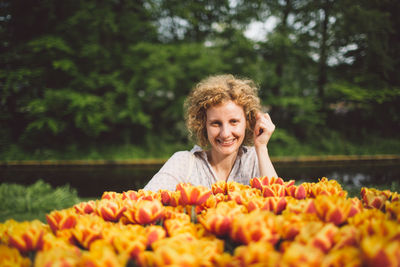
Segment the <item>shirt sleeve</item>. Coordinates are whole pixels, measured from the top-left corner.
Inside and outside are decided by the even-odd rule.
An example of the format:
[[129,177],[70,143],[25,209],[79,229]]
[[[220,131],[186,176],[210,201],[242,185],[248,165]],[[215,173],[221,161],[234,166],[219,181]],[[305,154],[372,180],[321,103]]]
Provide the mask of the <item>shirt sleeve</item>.
[[175,191],[177,183],[187,182],[188,176],[187,178],[188,171],[189,161],[192,156],[191,152],[187,151],[181,151],[173,154],[171,157],[162,167],[152,178],[144,188],[146,190],[156,192],[161,189],[167,189],[165,190]]

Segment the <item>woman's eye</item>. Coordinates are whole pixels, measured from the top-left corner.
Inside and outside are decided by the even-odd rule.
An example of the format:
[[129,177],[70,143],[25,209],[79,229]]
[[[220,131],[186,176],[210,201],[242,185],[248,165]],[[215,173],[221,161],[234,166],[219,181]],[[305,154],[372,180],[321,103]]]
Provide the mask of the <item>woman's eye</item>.
[[239,123],[239,120],[231,120],[230,122],[233,124],[235,124]]

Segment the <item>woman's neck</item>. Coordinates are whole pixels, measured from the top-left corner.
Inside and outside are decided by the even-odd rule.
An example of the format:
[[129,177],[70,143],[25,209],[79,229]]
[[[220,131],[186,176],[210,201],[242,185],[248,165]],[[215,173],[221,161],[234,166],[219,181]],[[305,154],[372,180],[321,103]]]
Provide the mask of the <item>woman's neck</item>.
[[208,160],[215,172],[218,180],[227,180],[235,162],[238,152],[230,154],[231,155],[221,155],[217,153],[216,153],[211,150],[207,152],[207,154]]

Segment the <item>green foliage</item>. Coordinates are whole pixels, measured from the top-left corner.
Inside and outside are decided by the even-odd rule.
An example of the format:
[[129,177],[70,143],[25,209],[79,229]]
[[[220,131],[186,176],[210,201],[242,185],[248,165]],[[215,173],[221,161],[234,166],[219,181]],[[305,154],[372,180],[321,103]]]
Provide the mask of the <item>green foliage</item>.
[[25,186],[16,184],[2,183],[0,186],[0,221],[4,221],[8,219],[25,220],[39,219],[45,222],[45,215],[55,209],[62,209],[70,207],[80,201],[77,195],[76,190],[69,187],[68,185],[55,188],[53,188],[48,184],[40,180],[29,186]]
[[[128,147],[141,155],[142,151],[157,155],[166,154],[170,147],[158,154],[152,144],[159,139],[159,146],[169,143],[188,144],[183,122],[183,102],[190,90],[198,81],[211,74],[230,73],[251,78],[260,84],[260,96],[279,129],[276,142],[283,145],[304,149],[302,143],[319,137],[321,145],[327,137],[318,134],[323,127],[327,133],[338,133],[343,142],[355,142],[359,136],[380,135],[390,139],[397,135],[400,126],[400,49],[398,43],[400,27],[396,12],[400,8],[398,1],[341,0],[309,1],[258,1],[189,1],[182,3],[175,1],[113,1],[44,1],[36,3],[19,0],[6,0],[0,7],[0,60],[3,64],[0,73],[0,146],[11,155],[27,150],[34,157],[48,157],[76,146],[96,158],[103,154],[96,149],[101,143],[105,147]],[[268,18],[276,22],[271,31],[257,41],[247,39],[245,31],[253,21],[264,23]],[[332,149],[328,140],[326,151]]]

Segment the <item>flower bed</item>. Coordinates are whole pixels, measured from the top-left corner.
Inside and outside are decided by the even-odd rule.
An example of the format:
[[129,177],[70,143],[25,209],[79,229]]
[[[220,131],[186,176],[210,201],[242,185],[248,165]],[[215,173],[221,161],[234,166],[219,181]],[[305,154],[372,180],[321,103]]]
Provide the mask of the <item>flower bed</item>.
[[146,191],[104,192],[100,200],[83,202],[67,209],[53,211],[46,216],[48,225],[36,220],[23,222],[9,220],[0,225],[0,266],[125,266],[132,263],[141,266],[369,266],[400,266],[400,202],[399,193],[362,187],[359,198],[349,198],[338,182],[324,178],[315,183],[295,184],[293,180],[285,182],[280,178],[264,178],[252,178],[249,186],[231,182],[218,182],[209,189],[188,184],[179,184],[175,191],[161,190],[157,193]]

